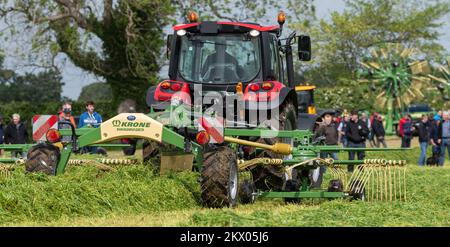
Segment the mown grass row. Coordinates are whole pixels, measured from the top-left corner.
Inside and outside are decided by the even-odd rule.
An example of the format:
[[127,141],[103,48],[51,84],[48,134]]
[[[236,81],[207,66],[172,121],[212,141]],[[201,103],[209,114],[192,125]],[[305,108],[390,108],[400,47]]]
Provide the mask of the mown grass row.
[[198,201],[197,174],[188,172],[162,177],[156,176],[150,168],[140,165],[118,168],[111,172],[103,172],[91,166],[69,168],[64,175],[52,177],[41,174],[25,174],[22,169],[17,169],[8,175],[0,177],[0,224],[9,224],[24,221],[54,221],[64,216],[71,217],[81,217],[85,216],[92,217],[104,216],[113,213],[129,214],[140,213],[148,213],[196,207]]

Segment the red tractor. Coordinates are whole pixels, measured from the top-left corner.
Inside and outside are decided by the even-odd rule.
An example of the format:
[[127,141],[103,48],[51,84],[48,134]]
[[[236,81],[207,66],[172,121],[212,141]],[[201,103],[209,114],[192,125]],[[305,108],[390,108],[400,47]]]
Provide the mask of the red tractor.
[[[239,110],[235,103],[223,102],[222,116],[235,125],[225,128],[254,128],[264,124],[257,120],[252,122],[252,112],[264,113],[273,120],[278,122],[277,130],[291,130],[298,129],[298,97],[294,87],[299,84],[294,79],[293,50],[293,44],[297,43],[299,61],[311,61],[311,44],[310,37],[302,35],[296,36],[295,31],[286,38],[281,38],[285,16],[283,11],[278,16],[278,25],[264,26],[255,23],[208,21],[199,22],[196,14],[191,12],[188,19],[190,23],[173,26],[174,33],[167,37],[167,55],[170,59],[168,74],[169,78],[150,88],[147,93],[146,101],[151,112],[165,111],[171,104],[172,96],[180,92],[190,100],[180,99],[189,103],[201,107],[203,111],[214,104],[214,100],[205,99],[207,94],[213,92],[223,97],[242,96],[244,103],[243,110]],[[154,157],[159,157],[158,147],[148,142],[144,142],[143,149],[144,160]],[[271,142],[268,138],[253,137],[250,141]],[[259,171],[262,178],[272,171]],[[274,156],[276,155],[264,152],[263,156]],[[200,98],[202,102],[190,102]],[[201,86],[201,91],[197,90],[195,86]],[[253,150],[243,150],[248,153]],[[254,184],[258,186],[257,178]],[[283,175],[275,174],[278,178]]]

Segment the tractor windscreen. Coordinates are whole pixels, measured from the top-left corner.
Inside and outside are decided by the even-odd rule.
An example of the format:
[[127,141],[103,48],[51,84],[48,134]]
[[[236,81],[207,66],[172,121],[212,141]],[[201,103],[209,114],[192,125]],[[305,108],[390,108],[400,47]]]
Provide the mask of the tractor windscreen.
[[250,81],[254,79],[258,76],[261,66],[260,43],[259,38],[243,34],[220,34],[216,36],[199,35],[185,36],[181,37],[181,46],[179,64],[179,71],[182,77],[188,81],[200,83],[213,83],[224,84]]

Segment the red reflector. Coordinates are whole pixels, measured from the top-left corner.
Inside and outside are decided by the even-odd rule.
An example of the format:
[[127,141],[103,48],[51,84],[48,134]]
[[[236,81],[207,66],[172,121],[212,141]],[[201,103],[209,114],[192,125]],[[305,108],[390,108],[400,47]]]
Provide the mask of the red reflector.
[[165,89],[169,89],[171,86],[172,85],[168,82],[163,82],[161,85],[162,88]]
[[251,84],[250,86],[250,90],[255,92],[258,91],[259,91],[260,87],[258,84]]
[[196,136],[196,140],[198,144],[203,145],[205,145],[209,143],[210,139],[209,135],[206,131],[202,130],[203,131],[198,132]]
[[55,129],[49,129],[46,134],[46,137],[47,141],[54,143],[59,142],[61,139],[61,135],[59,131]]
[[273,84],[269,82],[264,83],[262,85],[262,89],[267,91],[271,89],[273,86]]
[[177,83],[173,83],[173,85],[172,83],[170,87],[171,89],[171,90],[175,91],[179,91],[181,89],[181,85]]

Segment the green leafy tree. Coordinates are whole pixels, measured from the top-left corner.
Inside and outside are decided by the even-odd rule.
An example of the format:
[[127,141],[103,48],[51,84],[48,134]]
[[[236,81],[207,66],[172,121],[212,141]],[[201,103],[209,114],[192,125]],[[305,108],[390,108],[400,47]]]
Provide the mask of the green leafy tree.
[[274,22],[276,16],[270,16],[267,10],[286,9],[292,9],[290,16],[297,19],[309,20],[312,15],[303,13],[315,12],[311,0],[306,1],[294,0],[277,1],[269,0],[246,1],[238,0],[212,1],[208,0],[196,1],[142,0],[114,0],[91,1],[67,0],[19,0],[15,1],[5,0],[0,0],[0,15],[10,26],[10,37],[25,34],[33,37],[30,50],[26,56],[33,61],[38,61],[38,66],[49,65],[54,65],[56,57],[60,54],[64,54],[78,67],[105,79],[112,89],[114,102],[116,104],[126,98],[136,98],[140,106],[144,104],[144,95],[147,88],[158,81],[158,74],[162,63],[164,39],[163,31],[167,26],[183,19],[190,10],[197,10],[201,16],[201,20],[218,19],[261,22],[261,16],[268,16]]
[[308,30],[313,39],[314,51],[314,60],[310,66],[303,67],[308,71],[304,75],[312,82],[319,85],[338,85],[342,79],[356,79],[360,59],[369,54],[371,48],[388,43],[399,43],[406,47],[416,47],[430,59],[441,60],[445,50],[438,40],[441,35],[437,30],[444,25],[443,17],[450,13],[450,2],[444,1],[394,0],[390,1],[378,0],[347,0],[344,13],[332,12],[330,20],[321,19]]
[[60,72],[50,70],[41,72],[35,74],[27,73],[23,75],[18,75],[16,74],[6,82],[0,84],[0,102],[6,103],[13,102],[29,102],[33,103],[44,102],[58,102],[61,100],[62,86],[64,85]]
[[96,82],[98,83],[93,83],[83,87],[79,97],[78,96],[78,101],[85,102],[91,100],[95,102],[102,101],[111,101],[112,99],[112,92],[111,88],[108,84],[101,82]]

